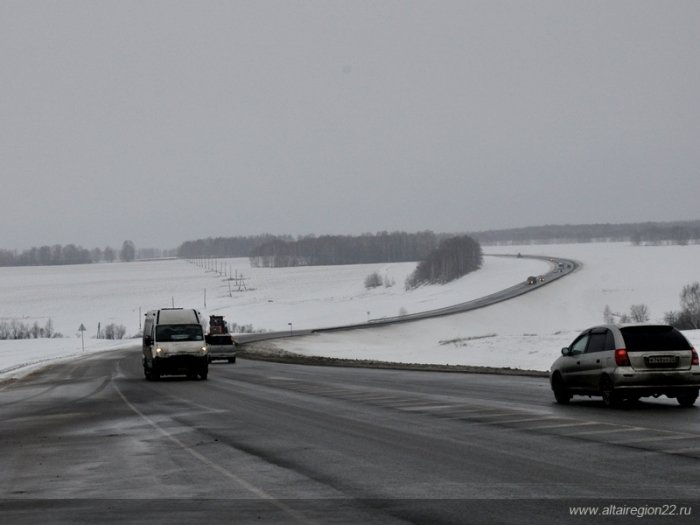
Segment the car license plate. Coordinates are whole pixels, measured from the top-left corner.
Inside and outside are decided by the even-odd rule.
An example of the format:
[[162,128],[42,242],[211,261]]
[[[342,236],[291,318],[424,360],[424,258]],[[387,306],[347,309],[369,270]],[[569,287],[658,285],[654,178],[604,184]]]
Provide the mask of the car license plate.
[[667,367],[671,366],[675,367],[678,363],[678,356],[649,356],[644,359],[648,367]]

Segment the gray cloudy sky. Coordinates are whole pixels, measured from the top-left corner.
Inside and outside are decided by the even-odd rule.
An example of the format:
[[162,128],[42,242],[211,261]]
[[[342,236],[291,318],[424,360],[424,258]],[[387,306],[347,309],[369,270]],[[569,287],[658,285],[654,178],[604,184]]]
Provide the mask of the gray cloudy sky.
[[271,233],[357,233],[389,230],[457,232],[543,224],[700,219],[700,3],[696,1],[470,0],[448,1],[268,1],[154,0],[78,1],[0,0],[0,92],[1,248],[22,249],[43,244],[79,244],[87,248],[119,245],[128,238],[139,247],[171,248],[193,238]]

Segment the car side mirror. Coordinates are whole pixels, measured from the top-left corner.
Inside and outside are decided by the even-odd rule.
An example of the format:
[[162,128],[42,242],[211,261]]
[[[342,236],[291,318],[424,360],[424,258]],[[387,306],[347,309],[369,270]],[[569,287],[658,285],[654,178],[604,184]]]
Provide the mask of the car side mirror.
[[567,347],[565,347],[561,349],[561,354],[565,356],[571,355],[570,354],[570,349]]

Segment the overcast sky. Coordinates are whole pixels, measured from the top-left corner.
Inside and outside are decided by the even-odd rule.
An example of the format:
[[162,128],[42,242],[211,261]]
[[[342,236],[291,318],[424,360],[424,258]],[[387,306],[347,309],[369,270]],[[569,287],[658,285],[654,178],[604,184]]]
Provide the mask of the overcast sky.
[[44,244],[78,244],[87,248],[120,245],[127,238],[140,247],[172,248],[192,238],[261,234],[355,234],[385,230],[460,232],[546,224],[683,220],[700,219],[700,3],[696,1],[487,0],[431,1],[206,1],[74,1],[0,0],[0,190],[1,248],[23,249]]

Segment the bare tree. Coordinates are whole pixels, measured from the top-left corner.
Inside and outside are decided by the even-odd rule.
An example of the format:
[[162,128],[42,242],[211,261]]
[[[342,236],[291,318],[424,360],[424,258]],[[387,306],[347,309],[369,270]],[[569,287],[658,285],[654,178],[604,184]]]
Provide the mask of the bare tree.
[[122,325],[117,325],[113,323],[105,326],[103,334],[103,339],[123,339],[126,334],[126,327]]
[[681,294],[681,312],[667,312],[664,317],[666,322],[679,329],[696,329],[700,328],[700,283],[696,282],[683,287]]
[[649,311],[647,306],[643,304],[638,304],[630,306],[630,317],[633,322],[643,323],[649,321]]
[[613,324],[614,322],[614,315],[611,310],[609,306],[610,305],[606,305],[603,314],[604,318],[604,322],[607,324]]
[[691,328],[696,329],[700,328],[700,282],[695,282],[684,287],[681,293],[681,301],[682,313],[686,315]]
[[103,257],[106,262],[113,262],[116,258],[116,253],[114,249],[108,246],[104,249],[103,253]]
[[125,262],[130,262],[134,260],[136,252],[135,246],[133,242],[129,240],[124,240],[120,253],[120,259]]

